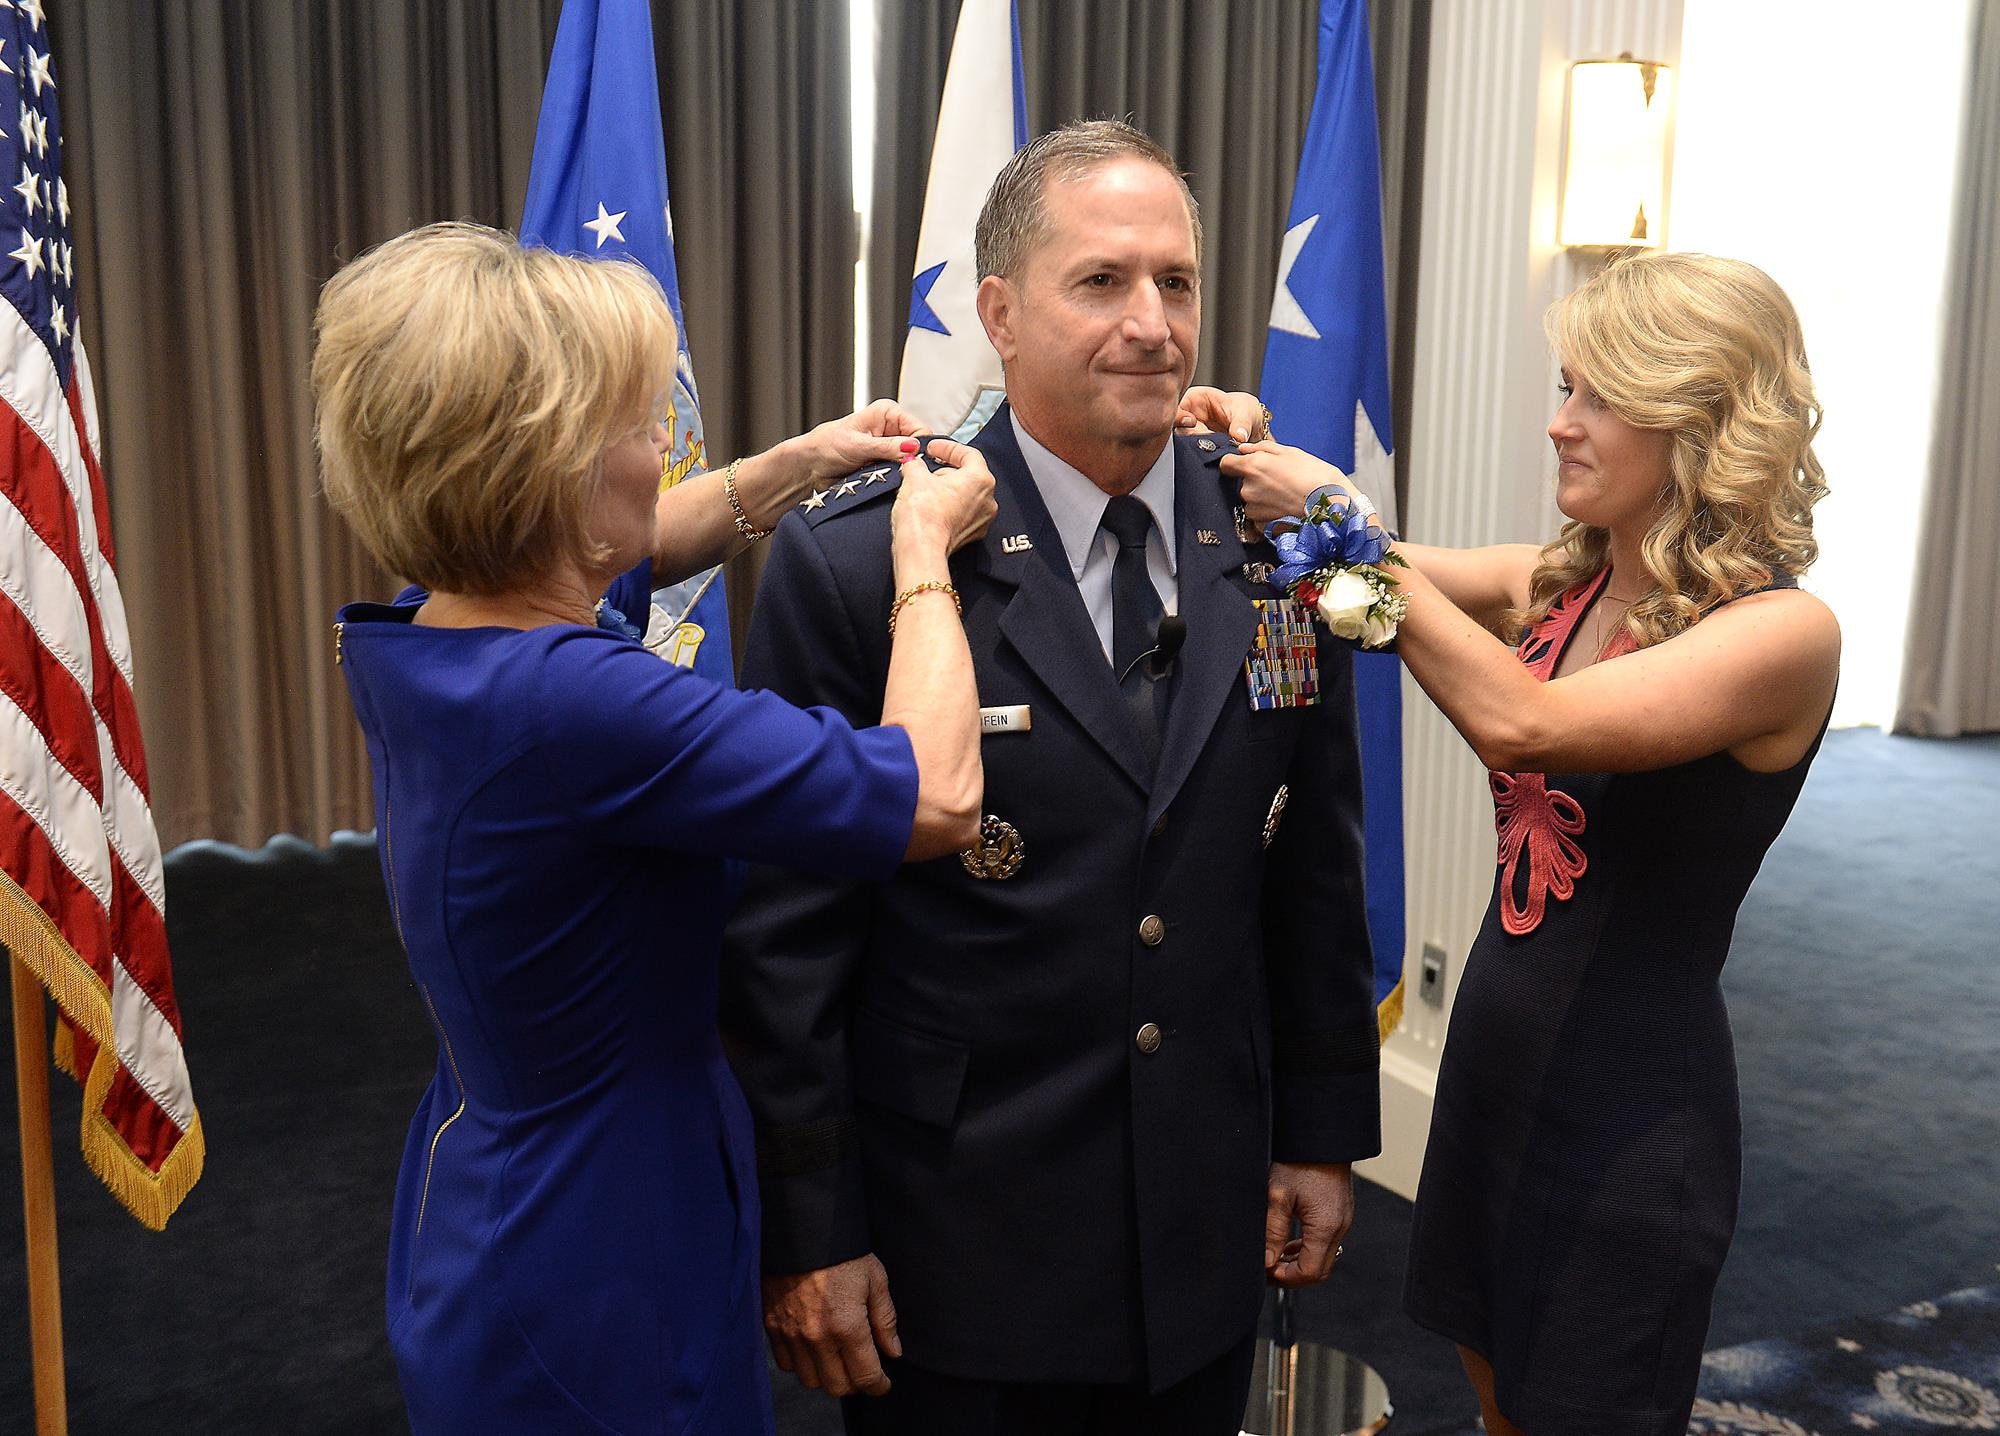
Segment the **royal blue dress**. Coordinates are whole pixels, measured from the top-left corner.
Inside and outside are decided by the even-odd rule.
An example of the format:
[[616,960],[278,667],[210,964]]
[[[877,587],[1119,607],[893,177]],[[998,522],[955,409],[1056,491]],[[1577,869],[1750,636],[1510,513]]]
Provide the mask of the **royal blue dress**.
[[[665,663],[615,628],[445,629],[412,624],[421,591],[342,609],[336,644],[372,761],[380,851],[394,917],[439,1044],[438,1068],[411,1126],[395,1194],[387,1300],[389,1335],[416,1433],[770,1433],[773,1429],[758,1297],[759,1228],[751,1122],[716,1035],[719,951],[739,859],[875,880],[895,873],[912,832],[918,774],[901,728],[855,729],[830,709],[797,710],[769,694],[735,692]],[[645,612],[644,569],[615,584],[607,605]]]

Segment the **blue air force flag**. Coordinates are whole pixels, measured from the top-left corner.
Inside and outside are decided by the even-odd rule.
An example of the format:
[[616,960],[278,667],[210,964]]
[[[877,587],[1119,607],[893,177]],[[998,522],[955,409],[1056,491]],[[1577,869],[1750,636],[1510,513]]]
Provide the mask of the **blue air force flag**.
[[899,402],[926,425],[964,440],[984,425],[1004,396],[1000,362],[987,339],[975,308],[977,281],[973,244],[976,222],[993,179],[1027,138],[1020,44],[1013,0],[966,0],[960,11],[941,101],[919,235],[908,327],[899,383]]
[[[1260,389],[1279,440],[1306,449],[1354,477],[1359,488],[1379,504],[1385,524],[1395,524],[1379,151],[1366,0],[1321,0],[1317,83],[1282,248]],[[1385,1037],[1400,1019],[1404,933],[1400,664],[1391,655],[1356,653],[1355,664],[1364,786],[1369,924],[1376,955],[1376,994]]]
[[[665,289],[680,340],[676,371],[666,422],[672,443],[662,476],[663,489],[708,469],[697,390],[686,338],[673,246],[662,123],[647,0],[565,0],[547,75],[520,232],[521,242],[589,258],[630,258],[644,265]],[[656,592],[647,643],[670,660],[726,684],[734,683],[726,601],[718,569]]]

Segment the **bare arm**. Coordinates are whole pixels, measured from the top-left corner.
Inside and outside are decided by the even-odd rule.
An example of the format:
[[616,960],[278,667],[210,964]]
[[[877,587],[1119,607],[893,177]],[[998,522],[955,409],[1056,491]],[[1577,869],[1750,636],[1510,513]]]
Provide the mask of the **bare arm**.
[[1541,550],[1531,544],[1510,544],[1461,549],[1399,542],[1397,552],[1422,573],[1454,605],[1490,632],[1498,632],[1501,615],[1508,609],[1526,606],[1531,578]]
[[1499,771],[1646,771],[1728,750],[1748,767],[1777,772],[1804,755],[1832,703],[1841,637],[1833,615],[1820,600],[1797,590],[1775,591],[1739,599],[1664,643],[1543,683],[1506,646],[1449,601],[1419,567],[1402,575],[1411,602],[1397,642],[1405,666],[1489,768]]
[[[919,774],[916,814],[907,858],[916,862],[969,848],[976,838],[984,782],[979,750],[978,696],[971,657],[957,608],[948,592],[930,588],[903,602],[895,627],[883,699],[882,723],[902,726],[909,734]],[[992,478],[979,452],[948,440],[933,440],[931,454],[952,467],[932,473],[919,460],[907,464],[892,515],[891,550],[897,594],[907,594],[925,584],[949,584],[948,554],[984,532],[996,512]]]
[[[1799,591],[1777,591],[1737,600],[1665,643],[1545,683],[1535,678],[1491,631],[1503,607],[1524,605],[1538,550],[1524,544],[1460,550],[1397,545],[1412,567],[1396,572],[1411,600],[1396,646],[1406,667],[1488,766],[1499,771],[1644,771],[1728,750],[1749,767],[1778,771],[1804,754],[1830,706],[1838,676],[1839,626],[1823,603]],[[1307,493],[1326,483],[1354,492],[1345,474],[1300,449],[1258,442],[1221,461],[1226,472],[1241,479],[1246,507],[1260,521],[1301,512]]]
[[[754,528],[767,531],[814,488],[874,462],[898,463],[908,456],[902,446],[906,437],[920,432],[918,421],[890,401],[879,400],[863,409],[739,461],[733,481],[745,517]],[[725,489],[725,468],[718,468],[663,490],[656,505],[654,583],[673,583],[721,563],[746,548],[749,542],[737,529]]]

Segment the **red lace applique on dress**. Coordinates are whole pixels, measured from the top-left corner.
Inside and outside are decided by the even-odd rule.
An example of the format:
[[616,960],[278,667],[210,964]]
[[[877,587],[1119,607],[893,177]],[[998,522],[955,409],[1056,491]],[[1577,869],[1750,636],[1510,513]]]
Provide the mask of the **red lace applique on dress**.
[[[1501,876],[1500,915],[1505,932],[1518,936],[1532,932],[1541,923],[1549,895],[1565,902],[1573,895],[1575,880],[1586,872],[1589,859],[1576,838],[1586,828],[1586,817],[1579,803],[1565,792],[1547,789],[1544,775],[1489,772],[1489,784],[1496,806]],[[1516,873],[1524,858],[1528,866],[1526,903],[1516,906]]]
[[[1541,924],[1549,897],[1568,901],[1588,867],[1588,856],[1578,840],[1588,823],[1581,805],[1569,794],[1548,787],[1543,774],[1488,772],[1499,836],[1500,914],[1504,931],[1518,937],[1532,932]],[[1549,680],[1580,619],[1608,578],[1608,570],[1559,596],[1544,619],[1520,646],[1519,656],[1540,681]],[[1623,629],[1606,648],[1606,657],[1629,651],[1634,646]],[[1525,899],[1516,899],[1517,878],[1525,864]]]

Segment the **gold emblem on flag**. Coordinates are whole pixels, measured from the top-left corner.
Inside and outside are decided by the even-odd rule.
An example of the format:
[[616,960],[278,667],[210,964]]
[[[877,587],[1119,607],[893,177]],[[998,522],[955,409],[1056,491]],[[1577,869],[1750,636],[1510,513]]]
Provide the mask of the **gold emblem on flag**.
[[704,444],[700,438],[692,438],[685,453],[675,457],[678,440],[678,417],[676,408],[671,402],[662,422],[666,430],[668,440],[666,454],[662,462],[661,490],[674,487],[696,470],[703,467]]

